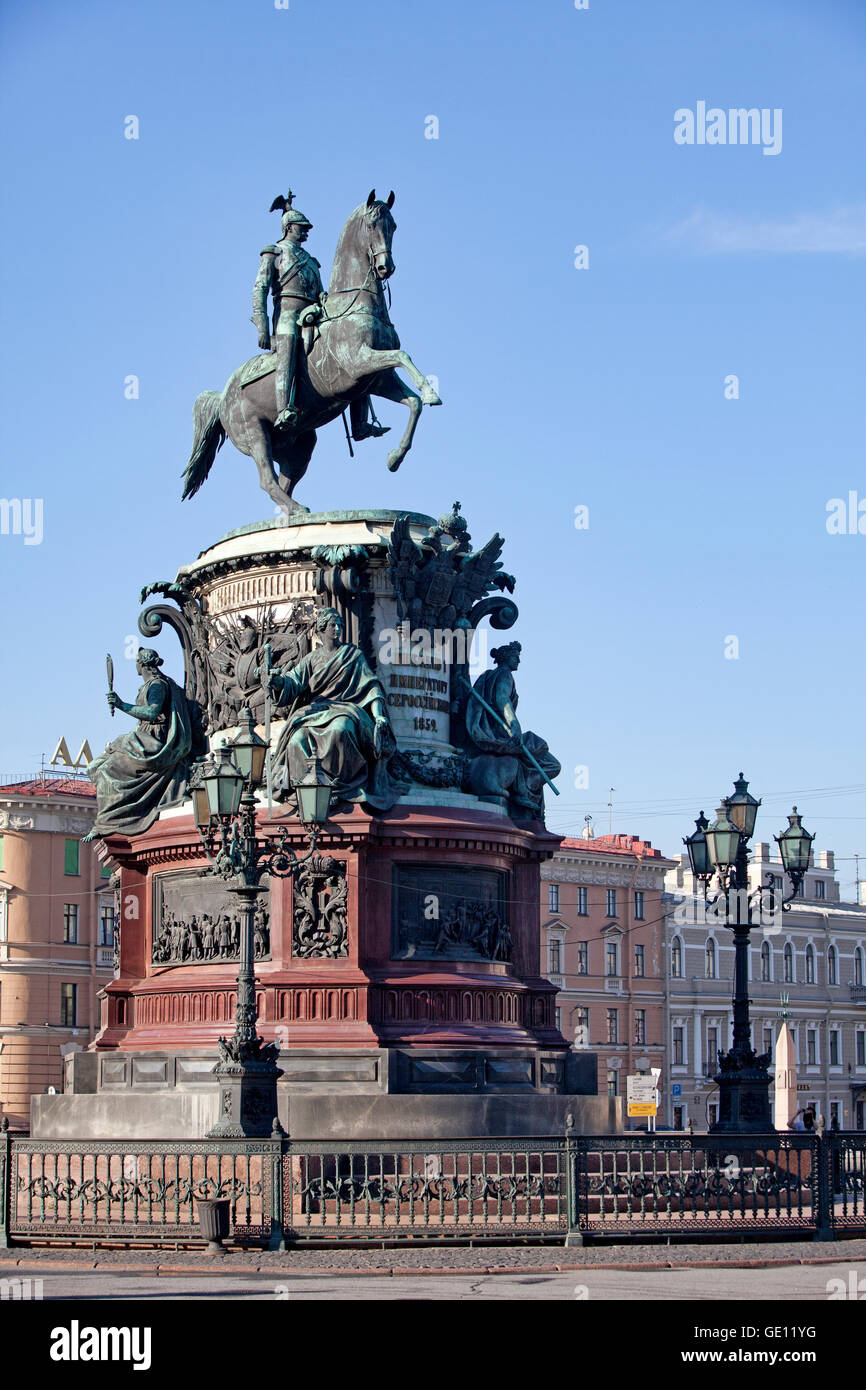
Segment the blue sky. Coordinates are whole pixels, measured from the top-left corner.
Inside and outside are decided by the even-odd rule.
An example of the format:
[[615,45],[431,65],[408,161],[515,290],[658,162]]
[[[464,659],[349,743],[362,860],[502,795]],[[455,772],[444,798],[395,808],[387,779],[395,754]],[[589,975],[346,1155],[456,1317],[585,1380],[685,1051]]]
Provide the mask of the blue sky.
[[[413,449],[398,475],[386,473],[382,444],[364,443],[350,463],[339,424],[323,431],[299,499],[314,510],[372,505],[440,513],[459,497],[477,542],[500,530],[518,583],[521,720],[547,738],[564,765],[551,827],[579,832],[586,812],[606,831],[608,788],[615,787],[614,829],[640,834],[674,853],[701,806],[711,812],[741,766],[766,805],[758,835],[778,833],[795,798],[820,848],[836,848],[849,885],[855,852],[866,856],[866,759],[863,717],[866,535],[828,535],[826,503],[853,491],[866,503],[862,410],[866,9],[854,0],[689,6],[641,0],[472,4],[293,0],[285,11],[268,0],[153,0],[147,4],[45,2],[3,10],[0,118],[6,137],[2,226],[2,496],[44,500],[43,543],[0,534],[1,638],[6,664],[0,768],[34,769],[60,736],[98,748],[119,729],[104,705],[104,651],[114,650],[121,694],[134,693],[134,671],[121,657],[143,583],[168,576],[229,528],[272,514],[250,461],[226,446],[200,496],[181,505],[179,478],[190,449],[192,401],[256,351],[249,302],[260,247],[277,233],[269,202],[290,183],[314,227],[308,246],[327,272],[340,225],[371,188],[396,190],[392,315],[408,352],[440,382],[444,408],[424,412]],[[782,148],[675,144],[674,112],[698,105],[782,109]],[[124,117],[139,116],[140,139],[124,139]],[[574,529],[575,506],[589,506],[589,530]],[[589,790],[572,786],[575,766],[589,767]],[[123,398],[127,375],[140,378],[139,400]],[[179,654],[166,633],[167,666],[179,675]],[[739,400],[724,399],[727,375],[739,376]],[[402,410],[382,404],[383,419],[402,428]],[[575,269],[575,246],[589,247],[589,269]],[[439,139],[425,139],[427,116],[438,116]],[[727,637],[739,638],[739,659],[724,658]]]

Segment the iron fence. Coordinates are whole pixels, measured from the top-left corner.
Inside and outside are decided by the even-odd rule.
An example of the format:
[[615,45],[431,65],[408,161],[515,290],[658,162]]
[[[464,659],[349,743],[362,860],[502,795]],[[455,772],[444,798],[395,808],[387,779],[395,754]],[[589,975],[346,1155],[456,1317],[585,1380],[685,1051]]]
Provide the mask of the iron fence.
[[792,1233],[822,1238],[866,1232],[866,1132],[732,1136],[643,1134],[442,1141],[312,1143],[287,1139],[172,1141],[46,1141],[20,1137],[0,1129],[0,1242],[69,1241],[197,1245],[202,1242],[196,1202],[212,1197],[229,1200],[231,1240],[276,1248],[307,1241],[496,1240],[523,1239],[566,1241],[709,1237],[715,1240]]

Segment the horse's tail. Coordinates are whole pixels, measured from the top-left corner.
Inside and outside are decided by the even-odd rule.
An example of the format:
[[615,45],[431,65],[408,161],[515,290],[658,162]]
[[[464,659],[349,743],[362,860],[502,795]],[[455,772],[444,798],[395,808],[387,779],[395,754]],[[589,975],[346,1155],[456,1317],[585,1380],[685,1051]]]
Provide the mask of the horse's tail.
[[220,420],[221,393],[214,391],[205,391],[196,398],[194,405],[194,436],[192,452],[183,475],[184,485],[182,501],[192,497],[200,488],[208,476],[218,451],[224,442],[226,435]]

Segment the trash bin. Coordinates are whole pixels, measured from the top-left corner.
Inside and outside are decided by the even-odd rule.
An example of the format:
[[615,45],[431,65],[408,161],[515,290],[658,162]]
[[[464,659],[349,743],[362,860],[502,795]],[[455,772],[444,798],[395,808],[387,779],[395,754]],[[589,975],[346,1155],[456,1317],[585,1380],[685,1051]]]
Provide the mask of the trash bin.
[[214,1254],[224,1254],[225,1250],[222,1242],[228,1237],[230,1226],[230,1201],[227,1197],[219,1199],[197,1199],[197,1212],[201,1232],[208,1242],[207,1251]]

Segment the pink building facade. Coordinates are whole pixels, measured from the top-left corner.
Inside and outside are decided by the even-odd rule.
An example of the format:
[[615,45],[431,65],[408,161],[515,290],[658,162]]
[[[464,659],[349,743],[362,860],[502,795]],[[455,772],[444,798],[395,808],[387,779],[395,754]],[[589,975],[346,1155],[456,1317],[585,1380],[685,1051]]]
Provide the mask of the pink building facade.
[[[541,929],[541,973],[557,986],[556,1017],[562,1032],[576,1049],[597,1052],[599,1092],[622,1097],[625,1116],[626,1076],[647,1065],[665,1070],[665,995],[662,898],[666,872],[674,863],[649,844],[632,835],[619,834],[592,838],[565,838],[552,858],[542,866]],[[626,1121],[626,1127],[646,1127],[646,1120]]]

